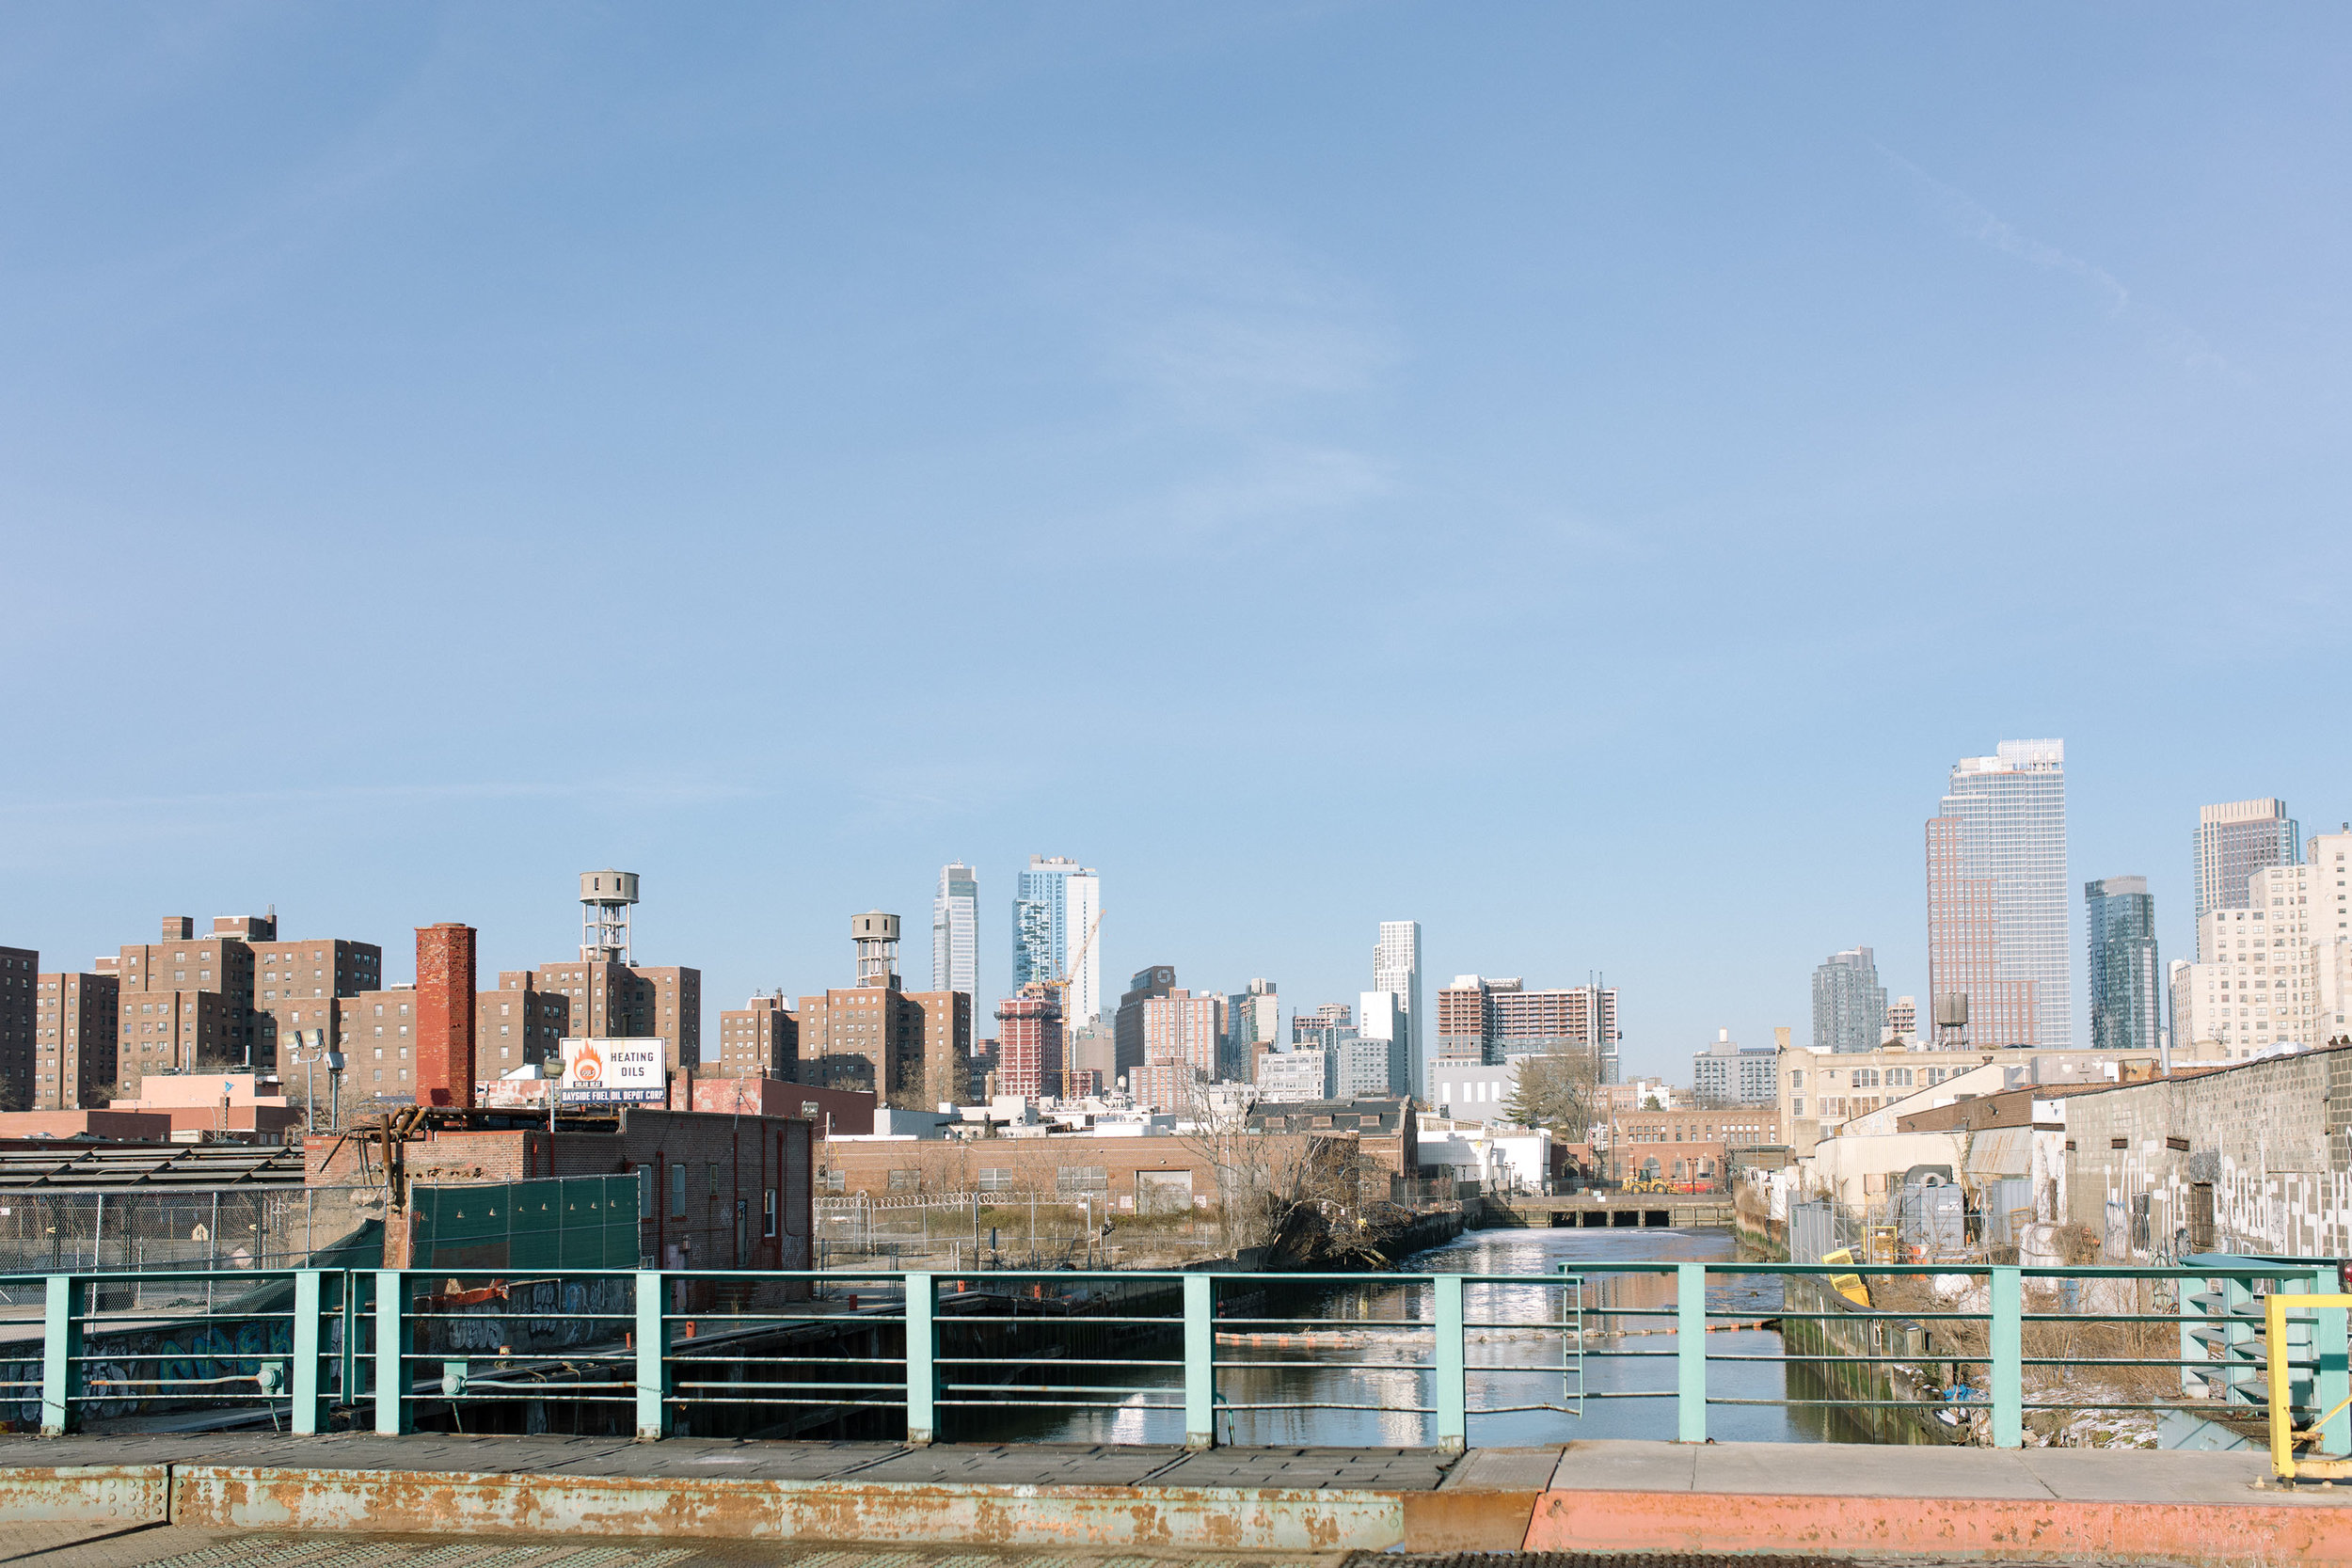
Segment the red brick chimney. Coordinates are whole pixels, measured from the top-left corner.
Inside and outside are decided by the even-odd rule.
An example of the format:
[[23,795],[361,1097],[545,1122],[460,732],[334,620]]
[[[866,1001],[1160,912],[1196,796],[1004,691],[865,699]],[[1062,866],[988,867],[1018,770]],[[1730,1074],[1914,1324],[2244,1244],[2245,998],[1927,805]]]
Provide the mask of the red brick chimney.
[[416,1104],[469,1108],[474,1105],[476,1006],[476,930],[463,924],[446,923],[417,928],[416,993],[418,1012]]

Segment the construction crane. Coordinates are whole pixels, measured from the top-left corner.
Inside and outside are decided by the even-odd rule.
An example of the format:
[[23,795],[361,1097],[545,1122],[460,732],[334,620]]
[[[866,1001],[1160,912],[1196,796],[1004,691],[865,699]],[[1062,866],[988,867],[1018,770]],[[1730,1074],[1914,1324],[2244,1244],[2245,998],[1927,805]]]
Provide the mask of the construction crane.
[[[1057,978],[1048,983],[1053,990],[1057,1004],[1065,1003],[1068,989],[1074,975],[1081,966],[1098,932],[1104,911],[1098,908],[1082,941]],[[1064,1013],[1067,1022],[1067,1010],[1065,1006]]]

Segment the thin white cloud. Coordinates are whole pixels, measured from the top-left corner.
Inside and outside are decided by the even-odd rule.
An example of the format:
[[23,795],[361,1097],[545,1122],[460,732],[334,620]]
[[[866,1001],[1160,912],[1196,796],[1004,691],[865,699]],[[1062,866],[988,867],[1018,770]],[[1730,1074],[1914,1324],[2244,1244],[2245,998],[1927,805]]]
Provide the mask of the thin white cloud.
[[2159,310],[2136,301],[2130,288],[2106,267],[2024,232],[1966,193],[1940,180],[1892,150],[1873,143],[1879,152],[1912,180],[1940,221],[1956,234],[2041,270],[2073,277],[2088,287],[2103,303],[2105,315],[2134,326],[2152,349],[2190,368],[2217,371],[2236,378],[2240,373],[2200,334]]

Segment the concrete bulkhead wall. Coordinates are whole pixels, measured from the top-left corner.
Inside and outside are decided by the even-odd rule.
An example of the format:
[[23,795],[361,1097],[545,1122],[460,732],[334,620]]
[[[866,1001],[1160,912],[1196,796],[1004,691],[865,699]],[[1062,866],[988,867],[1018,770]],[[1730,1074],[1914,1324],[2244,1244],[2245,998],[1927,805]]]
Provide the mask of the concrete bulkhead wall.
[[1855,1307],[1818,1276],[1793,1275],[1783,1278],[1784,1305],[1789,1312],[1831,1314],[1824,1318],[1788,1318],[1781,1323],[1790,1397],[1871,1402],[1848,1404],[1835,1412],[1836,1419],[1853,1428],[1852,1437],[1876,1443],[1904,1445],[1958,1445],[1969,1442],[1968,1424],[1949,1425],[1937,1418],[1941,1393],[1901,1363],[1863,1359],[1918,1353],[1923,1366],[1932,1361],[1929,1331],[1917,1323]]

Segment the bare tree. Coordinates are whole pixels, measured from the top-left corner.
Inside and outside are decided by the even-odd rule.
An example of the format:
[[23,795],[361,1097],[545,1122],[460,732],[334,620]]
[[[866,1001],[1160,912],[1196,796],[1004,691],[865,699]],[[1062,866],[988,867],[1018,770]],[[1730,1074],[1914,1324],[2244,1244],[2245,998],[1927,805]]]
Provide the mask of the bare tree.
[[1520,1057],[1514,1093],[1505,1107],[1505,1117],[1518,1125],[1548,1131],[1572,1144],[1586,1140],[1593,1123],[1595,1071],[1590,1056],[1578,1053],[1552,1053]]

